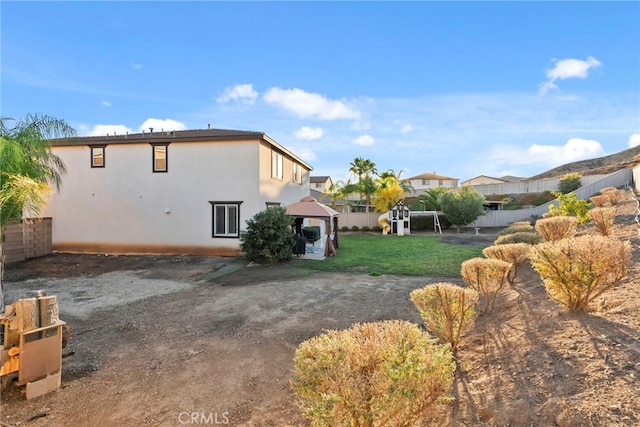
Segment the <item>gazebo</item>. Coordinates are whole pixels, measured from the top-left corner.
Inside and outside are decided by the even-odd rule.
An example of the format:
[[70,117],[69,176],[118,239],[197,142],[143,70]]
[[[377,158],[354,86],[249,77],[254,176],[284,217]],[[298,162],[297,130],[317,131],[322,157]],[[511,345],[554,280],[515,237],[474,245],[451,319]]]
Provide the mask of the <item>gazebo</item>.
[[296,233],[302,235],[302,226],[305,219],[315,219],[320,221],[321,236],[326,234],[326,239],[323,238],[324,256],[335,255],[335,249],[339,248],[338,227],[338,221],[339,213],[330,207],[318,202],[315,198],[308,196],[303,198],[299,201],[285,207],[287,214],[295,218]]

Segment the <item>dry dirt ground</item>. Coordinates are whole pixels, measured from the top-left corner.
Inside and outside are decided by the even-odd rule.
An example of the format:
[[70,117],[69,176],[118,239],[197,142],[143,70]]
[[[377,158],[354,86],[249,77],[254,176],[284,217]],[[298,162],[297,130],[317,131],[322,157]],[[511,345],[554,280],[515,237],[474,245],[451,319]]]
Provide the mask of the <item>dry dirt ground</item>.
[[[60,298],[61,317],[75,330],[63,360],[62,389],[27,402],[20,388],[12,384],[2,395],[0,426],[176,426],[189,425],[304,426],[289,385],[295,348],[304,340],[328,328],[343,329],[354,323],[387,319],[403,319],[423,324],[408,297],[411,290],[442,279],[434,277],[374,276],[310,272],[298,260],[279,266],[246,266],[239,260],[221,258],[81,255],[57,254],[7,266],[6,289],[15,299],[27,290],[42,289]],[[615,235],[632,241],[634,253],[628,277],[598,301],[592,313],[571,313],[548,299],[538,276],[528,267],[521,272],[517,284],[501,292],[494,311],[479,318],[473,331],[466,336],[457,355],[458,369],[452,392],[453,403],[435,408],[423,426],[640,426],[640,240],[634,218],[636,204],[631,196],[619,207]],[[588,226],[579,232],[593,233]]]

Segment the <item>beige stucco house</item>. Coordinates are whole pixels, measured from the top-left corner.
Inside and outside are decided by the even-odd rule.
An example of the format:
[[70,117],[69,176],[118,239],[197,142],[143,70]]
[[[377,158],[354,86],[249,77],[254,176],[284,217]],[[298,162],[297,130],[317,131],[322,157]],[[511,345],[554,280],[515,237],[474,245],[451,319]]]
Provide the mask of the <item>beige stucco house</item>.
[[500,178],[496,178],[484,175],[480,175],[460,183],[461,186],[472,186],[477,185],[496,184],[500,184],[510,182]]
[[246,228],[246,221],[271,205],[287,206],[308,195],[311,166],[262,132],[208,129],[170,132],[154,132],[113,136],[79,138],[73,142],[52,140],[52,151],[65,162],[67,169],[60,192],[53,195],[43,215],[52,217],[52,244],[54,250],[111,253],[164,253],[218,255],[238,255],[240,242],[239,233]]
[[449,189],[458,188],[458,179],[440,175],[435,172],[431,173],[425,173],[407,178],[415,191],[410,194],[413,196],[418,196],[432,188],[438,188],[440,187]]
[[328,193],[333,184],[330,176],[310,176],[310,188],[321,193]]

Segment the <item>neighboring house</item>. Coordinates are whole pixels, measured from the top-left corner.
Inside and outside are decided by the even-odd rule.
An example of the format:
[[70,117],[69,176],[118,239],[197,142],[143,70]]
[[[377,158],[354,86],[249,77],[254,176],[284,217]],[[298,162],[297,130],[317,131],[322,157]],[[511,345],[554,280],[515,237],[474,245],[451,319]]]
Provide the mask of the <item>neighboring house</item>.
[[240,232],[246,228],[246,221],[269,206],[286,206],[309,195],[310,165],[261,132],[209,129],[171,132],[157,132],[99,137],[83,137],[73,141],[52,140],[52,151],[64,161],[67,169],[60,192],[53,195],[42,216],[52,217],[53,250],[110,253],[154,253],[224,255],[239,255]]
[[472,186],[476,185],[495,184],[505,183],[510,181],[508,181],[500,178],[496,178],[484,175],[480,175],[478,176],[467,180],[460,183],[460,186]]
[[310,189],[315,190],[321,193],[329,193],[330,189],[333,184],[332,180],[331,180],[330,176],[310,176]]
[[509,183],[520,182],[521,178],[513,176],[505,176],[498,178],[482,175],[478,176],[467,180],[460,183],[460,186],[472,186],[477,185],[496,184]]
[[426,173],[408,178],[407,179],[411,184],[415,192],[411,192],[411,196],[418,196],[423,193],[432,188],[458,188],[458,179],[439,175],[435,172],[431,173]]

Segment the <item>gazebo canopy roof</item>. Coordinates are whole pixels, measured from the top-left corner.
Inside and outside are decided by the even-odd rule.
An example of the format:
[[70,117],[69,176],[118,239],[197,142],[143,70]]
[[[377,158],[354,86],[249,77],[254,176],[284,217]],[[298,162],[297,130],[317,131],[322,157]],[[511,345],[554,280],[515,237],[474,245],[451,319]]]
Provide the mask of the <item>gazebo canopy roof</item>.
[[339,216],[339,213],[333,209],[319,202],[311,196],[308,196],[303,198],[299,201],[287,206],[286,209],[287,214],[292,216],[306,218],[330,218]]

